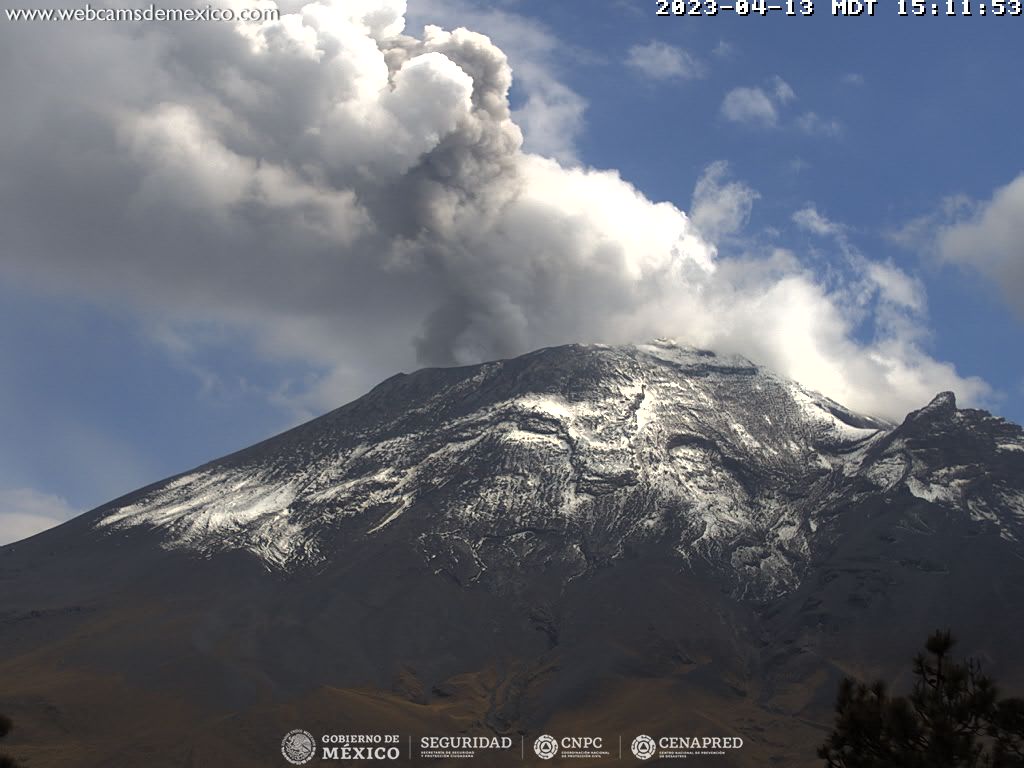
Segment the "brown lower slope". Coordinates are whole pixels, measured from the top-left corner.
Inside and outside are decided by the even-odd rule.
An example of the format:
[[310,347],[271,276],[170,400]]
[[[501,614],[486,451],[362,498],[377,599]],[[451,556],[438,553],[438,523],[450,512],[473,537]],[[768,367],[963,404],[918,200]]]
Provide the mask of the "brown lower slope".
[[835,522],[835,543],[812,562],[799,588],[766,605],[740,600],[719,580],[664,550],[631,551],[568,583],[542,570],[522,571],[513,582],[482,584],[432,569],[412,555],[401,526],[314,574],[274,574],[243,554],[200,559],[166,551],[140,536],[97,536],[83,520],[0,551],[0,709],[16,722],[5,748],[28,768],[87,768],[284,766],[279,740],[293,727],[314,733],[395,733],[403,737],[507,734],[522,741],[525,755],[489,756],[472,764],[543,764],[530,754],[536,736],[602,736],[617,758],[620,736],[626,746],[621,764],[633,764],[627,745],[634,736],[740,736],[745,747],[729,756],[688,760],[688,765],[809,767],[829,724],[836,685],[843,674],[885,679],[904,689],[911,659],[931,629],[950,626],[961,638],[960,653],[980,657],[1008,694],[1024,694],[1024,663],[1018,640],[1024,633],[1024,559],[997,533],[933,505],[897,496],[851,507]]
[[[26,768],[116,768],[188,766],[192,768],[236,768],[285,765],[279,753],[281,735],[296,726],[314,733],[393,733],[402,735],[402,764],[467,765],[465,760],[408,760],[407,740],[434,735],[492,735],[493,695],[502,682],[494,669],[463,675],[447,683],[445,696],[420,704],[392,691],[323,687],[285,701],[253,705],[234,712],[205,711],[182,699],[138,690],[121,680],[58,669],[39,669],[26,660],[19,664],[3,664],[4,699],[18,726],[9,750]],[[712,734],[742,736],[745,747],[730,757],[691,758],[686,765],[704,764],[732,768],[776,765],[797,767],[817,765],[812,752],[824,733],[824,726],[765,710],[747,697],[715,695],[680,678],[629,678],[620,676],[596,682],[583,700],[563,708],[544,722],[507,722],[506,731],[514,736],[516,748],[506,756],[489,755],[470,764],[503,765],[551,765],[533,756],[532,741],[541,733],[601,736],[615,764],[641,764],[629,754],[629,741],[640,733],[667,735]],[[606,760],[571,760],[572,765],[586,766],[608,764]],[[525,759],[520,757],[520,736],[525,741]],[[543,691],[526,690],[526,697]]]
[[[626,745],[623,765],[632,762],[627,745],[636,734],[742,736],[746,745],[732,760],[715,759],[717,766],[805,765],[820,731],[763,703],[755,612],[703,580],[682,572],[674,559],[634,557],[556,592],[543,578],[523,579],[524,590],[495,593],[370,552],[364,561],[308,578],[287,578],[263,571],[244,559],[200,561],[101,539],[91,567],[77,556],[74,542],[55,539],[25,546],[0,562],[0,708],[15,720],[8,750],[28,768],[86,768],[282,766],[280,738],[294,727],[315,733],[395,733],[404,737],[509,734],[524,748],[525,764],[538,764],[531,743],[540,734],[601,736],[617,759],[620,736]],[[474,764],[523,765],[518,748],[505,757],[490,755]]]

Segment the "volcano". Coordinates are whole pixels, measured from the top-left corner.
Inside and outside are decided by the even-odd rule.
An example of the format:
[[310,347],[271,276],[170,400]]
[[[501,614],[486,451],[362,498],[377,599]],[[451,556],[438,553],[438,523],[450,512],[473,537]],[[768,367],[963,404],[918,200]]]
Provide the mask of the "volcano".
[[[942,393],[898,424],[859,414],[743,358],[658,341],[638,346],[575,345],[545,349],[515,359],[393,376],[356,401],[269,440],[129,494],[33,538],[0,548],[0,708],[16,722],[7,749],[27,766],[286,766],[281,740],[287,733],[393,735],[404,764],[467,765],[455,756],[427,756],[428,739],[474,739],[513,745],[482,756],[487,765],[550,764],[532,749],[539,736],[600,738],[606,755],[582,756],[571,764],[640,763],[630,746],[638,735],[732,739],[743,747],[690,757],[692,766],[810,766],[828,729],[837,683],[846,674],[907,684],[911,658],[931,630],[948,627],[1008,690],[1024,688],[1024,610],[1024,431],[982,410],[959,409],[952,393]],[[348,763],[317,751],[313,765]]]

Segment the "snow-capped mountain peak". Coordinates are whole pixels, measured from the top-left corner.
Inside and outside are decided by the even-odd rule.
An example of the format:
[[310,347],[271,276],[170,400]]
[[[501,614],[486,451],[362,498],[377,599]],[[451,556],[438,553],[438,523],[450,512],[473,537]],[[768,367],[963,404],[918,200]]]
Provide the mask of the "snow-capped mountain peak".
[[995,501],[979,491],[979,477],[944,458],[955,446],[919,446],[921,424],[969,414],[942,429],[967,431],[991,453],[1024,462],[1020,429],[978,412],[958,412],[952,393],[942,393],[899,427],[859,414],[745,360],[661,341],[635,346],[577,345],[546,349],[511,360],[392,377],[355,402],[270,440],[209,464],[97,511],[94,526],[115,536],[140,528],[158,532],[163,545],[204,555],[233,550],[250,551],[273,569],[299,570],[327,563],[368,537],[390,537],[395,546],[413,546],[430,566],[463,582],[507,582],[519,567],[559,568],[565,583],[629,553],[651,547],[671,550],[684,567],[721,571],[742,595],[768,596],[795,588],[814,551],[830,542],[830,526],[845,507],[869,497],[909,492],[929,502],[959,508],[973,520],[991,517],[1007,537],[1016,537],[1019,519],[993,510],[1024,508],[1019,487],[999,489]]

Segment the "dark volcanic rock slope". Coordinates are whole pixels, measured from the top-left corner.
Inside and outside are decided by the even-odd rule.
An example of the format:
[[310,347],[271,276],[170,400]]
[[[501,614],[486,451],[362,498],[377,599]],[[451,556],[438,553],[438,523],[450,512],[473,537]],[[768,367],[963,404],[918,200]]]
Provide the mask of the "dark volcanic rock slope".
[[[960,410],[946,393],[896,426],[859,415],[746,361],[659,342],[635,347],[574,346],[543,350],[513,360],[392,377],[359,400],[285,434],[113,502],[31,540],[0,549],[0,703],[27,725],[22,749],[39,764],[130,765],[159,751],[169,764],[233,765],[226,753],[256,765],[298,710],[330,729],[341,712],[368,727],[484,732],[570,727],[731,729],[752,744],[738,764],[807,764],[841,673],[897,676],[930,628],[949,625],[1013,685],[1023,678],[1015,642],[1024,625],[1024,438],[1020,428],[981,411]],[[378,708],[354,707],[343,697],[356,688],[381,692]],[[56,741],[68,749],[33,751],[32,739]],[[118,717],[137,723],[142,735],[125,738]],[[97,692],[85,704],[82,684]]]

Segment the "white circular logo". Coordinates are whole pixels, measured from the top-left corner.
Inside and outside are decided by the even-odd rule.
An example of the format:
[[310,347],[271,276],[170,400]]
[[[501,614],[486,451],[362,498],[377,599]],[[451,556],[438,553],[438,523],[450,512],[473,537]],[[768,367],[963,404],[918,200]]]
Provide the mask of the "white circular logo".
[[286,734],[281,743],[281,750],[285,760],[294,765],[302,765],[310,761],[314,757],[316,749],[314,737],[308,732],[302,729],[294,729]]
[[656,743],[654,739],[646,735],[640,735],[635,738],[631,745],[631,749],[635,757],[641,760],[646,760],[652,758],[656,752]]
[[534,749],[537,756],[544,760],[548,760],[553,758],[557,755],[558,749],[558,744],[556,739],[549,735],[543,735],[538,737],[534,744]]

